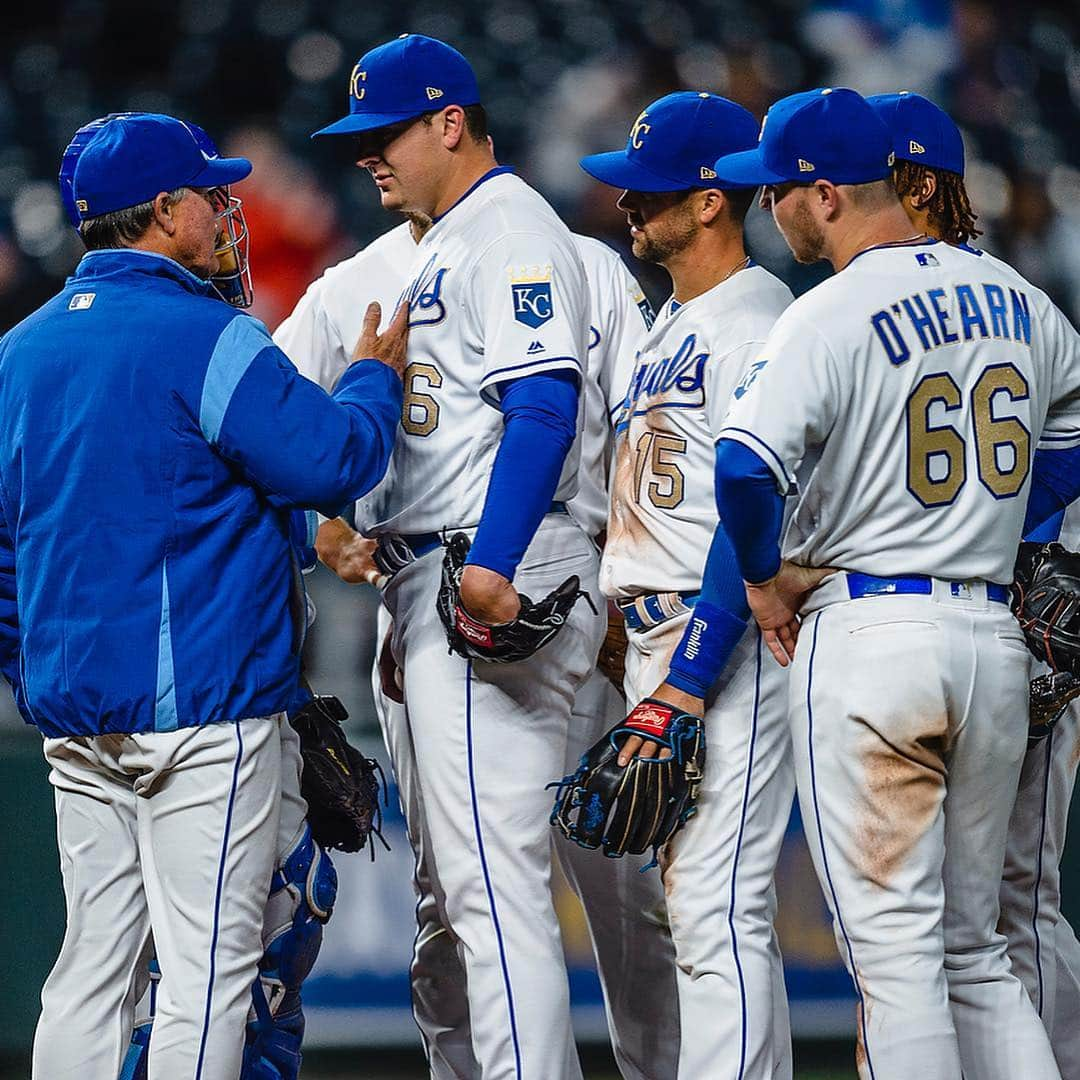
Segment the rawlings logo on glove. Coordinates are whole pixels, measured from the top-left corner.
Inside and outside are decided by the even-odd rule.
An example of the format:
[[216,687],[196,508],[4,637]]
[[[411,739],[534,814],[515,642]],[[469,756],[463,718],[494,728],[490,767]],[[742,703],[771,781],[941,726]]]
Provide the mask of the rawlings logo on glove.
[[506,623],[491,625],[481,623],[464,610],[460,601],[461,580],[471,543],[465,533],[455,533],[446,543],[442,569],[442,579],[437,599],[437,610],[446,631],[450,650],[468,659],[477,659],[497,663],[511,663],[528,658],[545,645],[561,630],[578,599],[589,595],[581,590],[578,576],[569,577],[536,603],[519,593],[520,609],[515,618]]

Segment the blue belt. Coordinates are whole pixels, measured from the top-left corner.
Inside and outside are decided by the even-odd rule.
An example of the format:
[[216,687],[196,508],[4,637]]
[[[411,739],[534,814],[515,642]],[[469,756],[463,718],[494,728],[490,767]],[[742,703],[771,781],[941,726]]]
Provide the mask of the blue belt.
[[[444,533],[423,533],[419,534],[400,535],[399,539],[405,543],[415,558],[419,558],[431,552],[441,545]],[[552,514],[567,514],[568,510],[565,501],[553,501],[549,507],[547,513]],[[445,533],[457,531],[448,528]]]
[[[848,593],[851,599],[885,595],[904,594],[930,595],[933,591],[933,579],[925,576],[909,576],[893,578],[883,578],[849,571],[846,575]],[[1007,604],[1009,600],[1007,586],[992,582],[986,582],[986,595],[988,600]],[[947,581],[953,596],[958,598],[963,597],[968,588],[968,583],[961,581]]]
[[635,631],[639,631],[657,626],[683,612],[679,610],[665,610],[664,601],[671,607],[670,600],[677,599],[685,611],[694,607],[700,596],[700,592],[675,592],[662,594],[653,593],[618,599],[615,601],[623,615],[628,629]]

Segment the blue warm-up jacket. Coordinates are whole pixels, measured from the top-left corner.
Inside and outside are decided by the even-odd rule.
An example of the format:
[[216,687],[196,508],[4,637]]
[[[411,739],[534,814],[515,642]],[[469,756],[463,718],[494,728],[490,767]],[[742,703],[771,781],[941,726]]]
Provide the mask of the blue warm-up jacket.
[[296,565],[289,541],[288,510],[301,505],[332,514],[373,487],[386,471],[402,403],[401,380],[377,361],[361,361],[347,369],[332,397],[298,373],[258,321],[212,297],[207,283],[165,257],[133,250],[89,252],[58,295],[0,339],[0,669],[12,684],[23,716],[48,736],[155,731],[274,714],[296,698],[304,615]]

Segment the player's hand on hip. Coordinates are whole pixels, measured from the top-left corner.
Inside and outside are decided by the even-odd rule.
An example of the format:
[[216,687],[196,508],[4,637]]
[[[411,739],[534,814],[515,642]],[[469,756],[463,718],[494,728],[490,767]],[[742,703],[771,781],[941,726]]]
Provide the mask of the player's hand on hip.
[[517,616],[521,606],[518,594],[512,583],[501,574],[481,566],[471,564],[466,565],[462,573],[460,588],[460,602],[467,613],[475,619],[488,625],[495,625],[509,622]]
[[[629,735],[620,746],[618,765],[625,767],[634,756],[647,759],[658,757],[663,760],[673,755],[670,748],[636,735]],[[699,717],[703,715],[705,706],[704,700],[689,694],[664,681],[650,696],[672,706],[679,710]]]
[[404,303],[399,306],[385,332],[380,335],[378,329],[382,313],[380,305],[375,301],[367,306],[360,337],[353,352],[352,360],[375,359],[389,367],[402,377],[405,370],[408,334],[408,305]]
[[767,582],[756,584],[746,583],[746,593],[750,609],[762,631],[763,638],[778,663],[785,667],[794,658],[800,623],[798,614],[807,594],[827,576],[835,571],[831,568],[810,568],[784,561],[775,577]]
[[315,547],[320,560],[344,581],[350,583],[366,583],[381,587],[386,581],[373,560],[376,541],[369,539],[350,527],[344,520],[338,518],[326,521],[320,526],[316,538]]

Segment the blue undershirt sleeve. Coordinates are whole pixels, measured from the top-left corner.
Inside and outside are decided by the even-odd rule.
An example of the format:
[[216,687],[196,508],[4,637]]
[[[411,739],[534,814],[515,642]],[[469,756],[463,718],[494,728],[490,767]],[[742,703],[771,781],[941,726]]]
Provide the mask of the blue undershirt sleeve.
[[491,569],[510,580],[554,498],[566,456],[576,435],[579,388],[577,372],[558,370],[531,375],[499,384],[499,403],[504,416],[504,433],[495,457],[482,514],[467,563]]
[[716,450],[715,490],[720,519],[725,522],[743,580],[752,584],[762,583],[772,578],[779,570],[781,561],[779,544],[783,520],[783,497],[777,489],[775,475],[762,458],[741,443],[726,439],[719,439]]
[[1080,496],[1080,446],[1068,449],[1037,449],[1033,457],[1031,486],[1023,530],[1023,536],[1030,539],[1033,532],[1040,532],[1043,525],[1060,513]]

